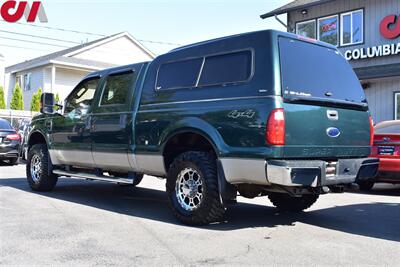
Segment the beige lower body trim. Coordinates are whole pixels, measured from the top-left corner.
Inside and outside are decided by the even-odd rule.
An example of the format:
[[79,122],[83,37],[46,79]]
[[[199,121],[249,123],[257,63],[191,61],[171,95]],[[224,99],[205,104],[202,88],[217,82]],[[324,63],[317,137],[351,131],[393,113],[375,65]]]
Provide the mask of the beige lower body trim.
[[220,158],[223,168],[226,179],[228,183],[235,184],[245,183],[249,184],[270,185],[266,177],[265,167],[266,161],[262,159],[252,159],[230,158]]
[[163,156],[159,155],[158,155],[157,155],[135,154],[135,160],[137,167],[137,172],[158,176],[166,176],[166,171],[165,169]]

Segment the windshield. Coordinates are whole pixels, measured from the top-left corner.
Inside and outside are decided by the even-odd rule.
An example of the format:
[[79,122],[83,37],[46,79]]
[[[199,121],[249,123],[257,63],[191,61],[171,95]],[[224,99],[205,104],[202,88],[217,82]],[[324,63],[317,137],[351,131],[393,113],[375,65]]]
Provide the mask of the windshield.
[[311,98],[337,100],[358,103],[366,103],[364,92],[358,79],[350,65],[337,50],[299,40],[292,39],[281,37],[279,40],[283,96],[286,98],[301,98],[313,100]]
[[12,127],[8,121],[4,120],[0,120],[0,130],[8,130],[12,129]]

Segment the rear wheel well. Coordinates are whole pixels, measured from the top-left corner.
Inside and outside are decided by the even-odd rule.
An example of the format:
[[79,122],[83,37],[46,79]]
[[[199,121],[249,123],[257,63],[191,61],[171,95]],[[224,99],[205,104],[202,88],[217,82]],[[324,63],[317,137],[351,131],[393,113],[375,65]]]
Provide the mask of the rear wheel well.
[[44,137],[41,133],[37,132],[34,132],[30,137],[28,143],[28,152],[32,146],[36,144],[42,144],[47,145],[46,141]]
[[176,135],[169,139],[164,148],[163,153],[165,167],[167,172],[170,166],[175,158],[181,154],[188,151],[201,151],[209,153],[216,159],[217,155],[214,147],[208,139],[201,135],[196,133],[190,132],[182,133]]

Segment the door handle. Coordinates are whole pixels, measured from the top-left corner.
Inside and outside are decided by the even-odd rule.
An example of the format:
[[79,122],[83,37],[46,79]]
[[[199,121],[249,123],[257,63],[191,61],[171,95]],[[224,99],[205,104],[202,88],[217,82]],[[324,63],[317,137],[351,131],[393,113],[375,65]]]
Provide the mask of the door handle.
[[338,111],[334,110],[327,110],[327,115],[328,119],[333,120],[338,120],[339,118],[339,116]]

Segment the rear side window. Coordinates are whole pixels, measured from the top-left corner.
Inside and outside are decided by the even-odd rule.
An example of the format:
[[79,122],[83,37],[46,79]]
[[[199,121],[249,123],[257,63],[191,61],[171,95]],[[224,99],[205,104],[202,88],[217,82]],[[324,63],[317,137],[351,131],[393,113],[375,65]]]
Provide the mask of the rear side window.
[[9,122],[4,120],[0,120],[0,130],[8,130],[12,129],[12,127]]
[[248,80],[250,78],[252,70],[252,51],[241,51],[224,54],[180,61],[162,64],[159,68],[156,85],[156,89],[159,90],[206,86],[223,84],[241,82]]
[[239,52],[221,55],[207,57],[204,64],[199,83],[199,86],[204,86],[209,85],[231,83],[245,81],[250,78],[251,72],[252,59],[250,51],[243,51]]
[[113,74],[107,77],[104,87],[100,106],[111,105],[121,105],[125,104],[128,98],[127,95],[129,91],[129,87],[134,76],[134,72],[131,71],[122,73]]
[[187,60],[162,64],[159,70],[157,80],[157,84],[156,86],[157,90],[169,89],[189,87],[193,87],[196,85],[203,59],[200,58],[193,59]]

